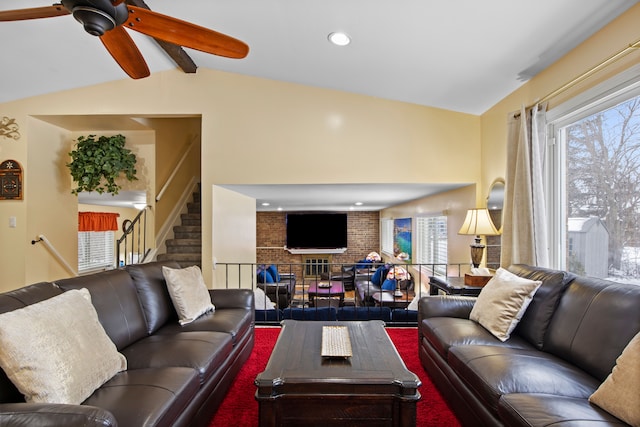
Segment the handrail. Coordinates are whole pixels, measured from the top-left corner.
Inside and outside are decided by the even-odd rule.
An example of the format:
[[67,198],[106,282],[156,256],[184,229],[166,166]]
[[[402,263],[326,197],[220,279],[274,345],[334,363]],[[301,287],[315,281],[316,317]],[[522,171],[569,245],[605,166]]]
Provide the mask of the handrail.
[[[120,264],[122,266],[134,263],[134,253],[139,257],[135,261],[135,263],[143,263],[150,251],[146,246],[146,218],[147,206],[138,213],[134,219],[127,224],[123,222],[123,235],[116,241],[116,259]],[[127,259],[127,247],[129,236],[131,234],[131,255],[130,259]],[[122,243],[124,243],[124,255],[121,261],[120,257]],[[137,238],[137,246],[136,243],[136,236]]]
[[32,246],[39,242],[43,242],[47,248],[57,260],[61,264],[66,268],[65,269],[73,275],[78,277],[78,272],[73,269],[51,243],[43,234],[39,235],[37,240],[31,240]]
[[194,136],[191,141],[189,145],[185,151],[174,169],[161,189],[156,196],[155,200],[157,202],[160,200],[177,173],[181,166],[184,162],[189,154],[196,140],[197,136]]

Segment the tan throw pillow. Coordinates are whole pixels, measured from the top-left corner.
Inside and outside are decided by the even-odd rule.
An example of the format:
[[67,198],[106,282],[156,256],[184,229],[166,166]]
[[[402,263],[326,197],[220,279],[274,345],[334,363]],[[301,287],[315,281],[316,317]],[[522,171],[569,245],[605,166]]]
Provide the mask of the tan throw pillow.
[[201,272],[199,267],[195,266],[179,269],[173,269],[163,265],[162,272],[167,284],[168,291],[178,315],[180,324],[184,325],[192,322],[204,314],[215,309]]
[[470,314],[470,319],[477,322],[502,341],[506,341],[517,325],[542,281],[534,281],[520,277],[500,267],[494,276],[482,289]]
[[596,391],[590,396],[589,401],[629,424],[636,427],[640,426],[640,333],[638,333],[629,343],[618,358],[612,371]]
[[38,403],[51,403],[80,404],[90,396],[93,392],[117,373],[127,369],[126,357],[120,354],[100,323],[88,290],[83,288],[79,290],[70,290],[62,294],[35,304],[0,315],[0,365],[12,382],[25,397],[27,402]]

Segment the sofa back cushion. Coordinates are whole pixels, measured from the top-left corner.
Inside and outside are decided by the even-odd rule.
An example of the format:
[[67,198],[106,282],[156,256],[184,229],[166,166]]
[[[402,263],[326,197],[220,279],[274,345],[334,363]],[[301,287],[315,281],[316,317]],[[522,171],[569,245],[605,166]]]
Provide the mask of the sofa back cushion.
[[554,270],[520,264],[509,266],[509,271],[521,277],[536,281],[541,281],[542,283],[515,330],[514,333],[520,336],[539,349],[543,349],[544,338],[552,318],[553,314],[557,307],[561,297],[570,282],[575,278],[574,274],[563,271]]
[[60,280],[55,283],[64,290],[87,288],[91,295],[91,300],[94,305],[100,321],[106,332],[116,346],[119,351],[136,341],[147,336],[146,325],[141,305],[131,276],[125,270],[112,270],[89,275]]
[[[63,290],[51,283],[44,282],[33,284],[25,287],[0,294],[0,313],[4,313],[42,301],[61,294]],[[0,403],[7,403],[24,402],[24,397],[6,375],[4,371],[0,368]]]
[[617,358],[631,340],[640,330],[640,286],[632,284],[623,284],[595,278],[576,277],[571,283],[562,297],[551,322],[544,346],[546,351],[564,359],[586,371],[602,382],[612,370]]
[[167,288],[166,282],[161,267],[166,266],[170,268],[180,268],[179,264],[173,261],[166,261],[164,262],[154,262],[142,264],[136,264],[128,265],[126,268],[134,283],[143,309],[146,321],[147,333],[152,334],[171,319],[177,321],[177,315]]

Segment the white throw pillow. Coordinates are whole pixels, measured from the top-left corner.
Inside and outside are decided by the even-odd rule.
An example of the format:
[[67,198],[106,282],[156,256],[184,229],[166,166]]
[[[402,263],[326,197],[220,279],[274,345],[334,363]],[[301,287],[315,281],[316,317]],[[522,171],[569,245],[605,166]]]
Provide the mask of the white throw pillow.
[[412,310],[417,311],[418,309],[419,301],[421,297],[419,295],[415,295],[414,297],[408,306],[407,305],[407,310]]
[[522,278],[500,267],[496,273],[482,289],[470,314],[470,319],[477,322],[502,341],[506,341],[517,325],[542,282]]
[[0,365],[12,382],[25,397],[27,402],[40,403],[80,404],[90,396],[93,392],[117,373],[127,369],[127,361],[107,335],[99,321],[88,290],[84,289],[70,290],[47,300],[13,311],[0,314]]
[[275,304],[274,304],[261,288],[256,288],[254,291],[254,304],[256,310],[271,310],[276,308]]
[[595,392],[590,396],[589,401],[600,407],[618,418],[633,426],[640,426],[640,333],[638,333],[629,343],[617,359],[616,364],[610,374]]
[[164,266],[162,268],[163,275],[166,281],[168,290],[175,309],[178,314],[180,324],[184,325],[192,322],[204,314],[215,309],[201,272],[200,268],[194,265],[190,267],[178,269],[174,269]]

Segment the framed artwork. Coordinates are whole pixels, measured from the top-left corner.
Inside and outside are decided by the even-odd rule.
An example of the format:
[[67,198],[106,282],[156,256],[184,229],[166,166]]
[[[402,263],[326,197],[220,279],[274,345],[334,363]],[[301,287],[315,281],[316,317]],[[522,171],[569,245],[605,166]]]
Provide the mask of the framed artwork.
[[6,160],[1,162],[0,163],[0,200],[22,200],[22,169],[19,163],[14,160]]
[[398,260],[411,263],[412,259],[412,219],[409,218],[394,219],[394,257]]

